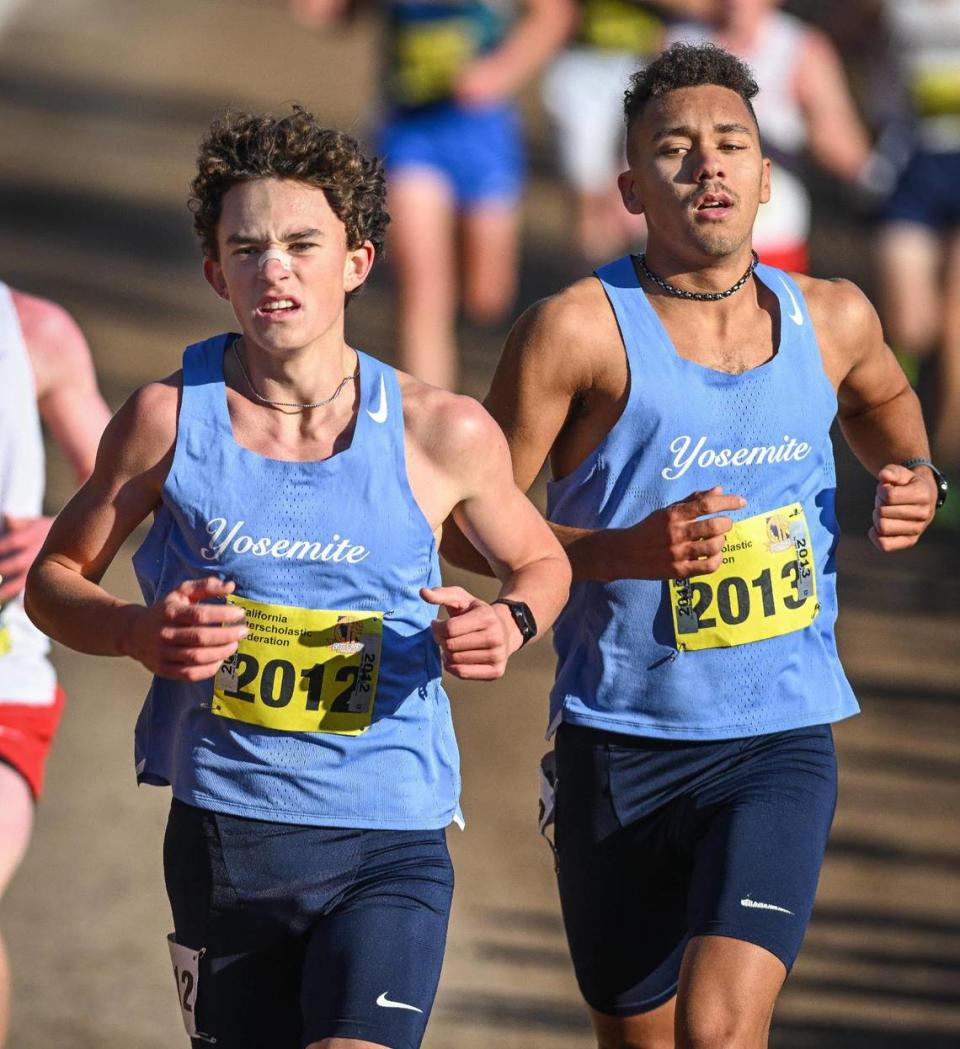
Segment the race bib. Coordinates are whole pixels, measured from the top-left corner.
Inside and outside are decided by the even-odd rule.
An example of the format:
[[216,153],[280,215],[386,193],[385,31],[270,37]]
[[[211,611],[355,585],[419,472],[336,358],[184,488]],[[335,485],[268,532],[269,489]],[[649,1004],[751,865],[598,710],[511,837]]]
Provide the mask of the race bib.
[[928,68],[917,72],[912,84],[912,91],[914,103],[920,115],[927,117],[960,114],[960,70],[954,66]]
[[393,37],[393,47],[390,91],[394,100],[403,106],[416,107],[441,100],[451,95],[455,77],[480,50],[470,22],[466,20],[449,19],[434,25],[415,24],[398,28]]
[[230,595],[226,602],[244,608],[249,634],[240,643],[238,651],[222,665],[215,678],[212,712],[217,715],[284,732],[326,732],[348,735],[361,735],[371,723],[380,666],[384,613],[367,611],[316,610],[266,604]]
[[639,55],[651,55],[659,49],[663,35],[663,23],[660,18],[629,0],[588,0],[583,9],[580,32],[581,41],[597,49],[620,51],[632,51]]
[[736,522],[726,537],[721,568],[711,574],[691,579],[671,579],[669,586],[677,649],[692,650],[737,646],[801,630],[810,625],[818,613],[815,566],[806,517],[800,503],[795,503]]
[[9,628],[0,624],[0,656],[7,655],[12,649],[12,640]]

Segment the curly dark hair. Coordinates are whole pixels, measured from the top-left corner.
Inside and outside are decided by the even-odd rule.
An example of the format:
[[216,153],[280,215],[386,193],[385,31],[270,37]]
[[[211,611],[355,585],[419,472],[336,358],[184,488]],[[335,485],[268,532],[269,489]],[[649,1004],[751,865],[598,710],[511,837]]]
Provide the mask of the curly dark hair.
[[382,248],[389,217],[385,207],[385,182],[382,165],[376,157],[366,157],[357,141],[343,132],[321,126],[315,117],[300,105],[294,105],[291,113],[281,117],[230,112],[215,120],[200,144],[197,174],[192,183],[189,205],[205,256],[216,260],[218,256],[217,231],[224,195],[237,183],[262,178],[294,179],[322,189],[331,208],[345,226],[348,249],[358,248],[368,239],[379,253]]
[[624,116],[628,128],[640,117],[647,102],[677,89],[707,85],[715,85],[730,89],[742,97],[756,124],[756,118],[751,101],[758,93],[759,89],[748,66],[729,52],[712,44],[696,45],[679,42],[665,50],[647,66],[631,76],[630,85],[624,95]]

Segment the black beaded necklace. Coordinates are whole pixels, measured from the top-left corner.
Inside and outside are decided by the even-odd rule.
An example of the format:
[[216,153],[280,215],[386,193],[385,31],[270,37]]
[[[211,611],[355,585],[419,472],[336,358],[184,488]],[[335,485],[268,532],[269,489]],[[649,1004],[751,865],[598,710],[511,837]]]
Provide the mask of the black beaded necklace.
[[679,288],[669,283],[652,272],[647,265],[645,259],[645,253],[635,256],[646,277],[669,294],[679,298],[700,301],[716,301],[729,297],[739,290],[749,279],[760,260],[756,252],[752,250],[752,259],[745,273],[729,289],[718,292],[694,292]]

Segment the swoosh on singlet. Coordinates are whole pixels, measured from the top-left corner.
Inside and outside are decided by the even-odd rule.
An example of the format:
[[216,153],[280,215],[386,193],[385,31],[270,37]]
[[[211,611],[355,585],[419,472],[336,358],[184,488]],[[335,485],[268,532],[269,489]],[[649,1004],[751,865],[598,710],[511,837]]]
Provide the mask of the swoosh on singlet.
[[803,317],[797,301],[793,293],[786,280],[781,275],[780,279],[788,296],[789,296],[793,309],[788,315],[793,322],[799,326],[804,325]]
[[367,408],[367,413],[373,421],[382,424],[388,419],[388,406],[384,378],[381,374],[380,379],[380,394],[379,405],[376,411],[372,411]]

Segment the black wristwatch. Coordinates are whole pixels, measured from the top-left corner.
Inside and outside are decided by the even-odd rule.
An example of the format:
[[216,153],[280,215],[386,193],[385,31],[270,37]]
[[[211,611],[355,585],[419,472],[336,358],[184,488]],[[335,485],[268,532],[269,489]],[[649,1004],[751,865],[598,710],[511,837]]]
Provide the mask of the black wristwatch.
[[935,509],[940,509],[946,501],[949,489],[948,483],[945,477],[932,462],[927,459],[921,458],[913,458],[905,461],[901,464],[911,470],[919,466],[925,466],[932,472],[937,487],[938,493]]
[[516,601],[504,598],[498,598],[491,604],[503,604],[508,608],[513,619],[523,638],[521,647],[534,638],[537,633],[537,626],[533,615],[527,604],[521,601]]

